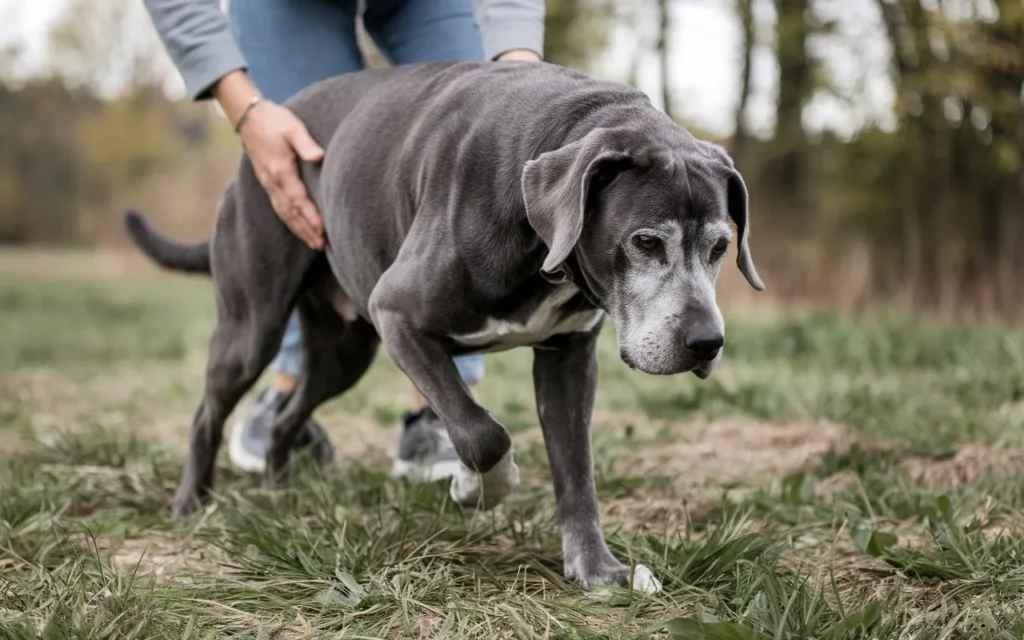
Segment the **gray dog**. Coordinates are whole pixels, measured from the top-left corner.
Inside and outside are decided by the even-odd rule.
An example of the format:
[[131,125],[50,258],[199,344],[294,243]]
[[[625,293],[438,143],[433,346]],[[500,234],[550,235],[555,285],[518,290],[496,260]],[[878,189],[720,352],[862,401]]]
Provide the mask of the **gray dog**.
[[446,426],[464,468],[451,485],[451,496],[462,505],[491,508],[519,483],[508,432],[469,394],[450,356],[533,346],[535,394],[552,473],[567,576],[587,587],[629,584],[631,571],[612,556],[603,538],[592,467],[590,427],[597,379],[596,340],[606,312],[616,328],[621,359],[631,367],[652,374],[692,373],[706,379],[721,357],[725,327],[715,299],[715,283],[732,236],[729,219],[738,227],[738,267],[754,289],[763,290],[748,249],[747,191],[724,150],[696,139],[653,107],[643,93],[543,63],[442,63],[364,71],[328,80],[305,90],[288,103],[327,152],[321,166],[302,165],[302,176],[323,216],[329,249],[318,255],[292,234],[277,217],[246,156],[225,192],[211,240],[193,244],[172,242],[152,230],[138,214],[129,213],[125,224],[138,245],[159,264],[174,270],[213,274],[218,319],[211,341],[204,397],[194,417],[187,463],[172,508],[177,516],[189,515],[210,491],[224,421],[274,356],[291,310],[297,306],[302,324],[305,369],[274,424],[267,470],[276,477],[287,476],[292,451],[310,441],[302,427],[314,408],[355,384],[370,366],[379,343],[428,400]]

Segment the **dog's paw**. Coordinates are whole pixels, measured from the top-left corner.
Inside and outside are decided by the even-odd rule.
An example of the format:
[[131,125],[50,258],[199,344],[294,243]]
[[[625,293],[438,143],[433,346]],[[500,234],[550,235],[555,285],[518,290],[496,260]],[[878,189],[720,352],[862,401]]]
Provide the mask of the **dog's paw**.
[[609,554],[605,557],[589,561],[579,559],[565,562],[565,576],[578,583],[592,596],[601,597],[608,593],[607,587],[624,587],[648,594],[659,593],[662,589],[662,584],[646,565],[639,564],[631,568],[617,561]]
[[491,509],[498,505],[520,482],[519,468],[514,460],[513,452],[510,448],[503,458],[491,469],[485,473],[481,474],[460,463],[459,471],[453,478],[449,494],[455,502],[467,508]]
[[179,490],[172,503],[172,517],[176,519],[183,519],[192,515],[198,510],[200,503],[198,496],[192,492],[186,492]]

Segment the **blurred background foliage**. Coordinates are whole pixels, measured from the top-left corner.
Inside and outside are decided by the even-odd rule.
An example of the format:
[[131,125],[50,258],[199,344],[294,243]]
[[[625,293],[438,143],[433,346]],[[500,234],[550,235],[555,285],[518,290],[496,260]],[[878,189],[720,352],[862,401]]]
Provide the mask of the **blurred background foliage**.
[[[1024,301],[1024,111],[1024,0],[548,0],[547,55],[550,61],[602,74],[600,63],[624,32],[633,42],[622,81],[633,83],[657,66],[653,100],[694,133],[726,144],[746,178],[751,194],[755,255],[774,297],[853,311],[890,303],[950,314],[1020,317]],[[193,236],[209,232],[219,194],[238,159],[238,144],[214,107],[181,101],[176,78],[139,4],[113,0],[69,0],[47,32],[47,65],[27,75],[18,71],[26,51],[14,45],[0,52],[0,244],[85,244],[114,249],[124,246],[119,213],[126,205],[144,208],[169,232]],[[720,78],[737,92],[732,135],[710,135],[686,117],[689,95],[675,89],[674,65],[703,63],[669,56],[681,4],[726,6],[740,34],[735,77]],[[890,101],[884,117],[862,117],[844,131],[809,126],[808,108],[827,99],[856,112],[864,91],[857,55],[839,71],[822,53],[831,45],[856,51],[861,36],[848,25],[866,15],[873,37],[884,44]],[[766,67],[757,60],[769,55],[771,127],[753,127],[749,115]],[[367,46],[368,59],[380,65],[380,55]]]

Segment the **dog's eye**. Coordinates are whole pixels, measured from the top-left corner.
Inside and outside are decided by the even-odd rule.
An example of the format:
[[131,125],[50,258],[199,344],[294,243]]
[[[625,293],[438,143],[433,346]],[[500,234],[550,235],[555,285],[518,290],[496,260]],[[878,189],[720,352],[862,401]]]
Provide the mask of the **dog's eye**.
[[710,257],[711,261],[714,262],[722,258],[725,254],[729,245],[729,241],[723,238],[716,243],[711,252]]
[[639,234],[633,237],[633,241],[636,246],[644,250],[649,251],[656,249],[660,243],[660,239],[654,236],[642,234]]

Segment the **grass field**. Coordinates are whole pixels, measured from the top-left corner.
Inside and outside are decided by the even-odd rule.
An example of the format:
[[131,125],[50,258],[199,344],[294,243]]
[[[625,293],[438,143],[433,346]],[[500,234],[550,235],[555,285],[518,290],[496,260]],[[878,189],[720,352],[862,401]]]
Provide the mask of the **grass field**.
[[473,516],[450,503],[445,485],[410,486],[387,479],[394,421],[410,400],[409,386],[383,355],[358,388],[317,413],[338,443],[340,461],[330,470],[305,469],[288,489],[271,489],[232,471],[222,456],[215,501],[198,517],[175,523],[167,513],[199,389],[212,308],[208,283],[140,269],[98,269],[82,256],[54,263],[7,254],[0,263],[0,638],[94,638],[337,637],[352,638],[685,638],[690,639],[1023,638],[1024,625],[1024,330],[997,326],[942,326],[903,316],[856,321],[826,314],[785,315],[729,312],[726,363],[712,379],[648,377],[619,363],[610,330],[603,338],[594,449],[608,544],[621,559],[649,564],[666,590],[652,597],[620,590],[594,599],[563,580],[547,464],[534,413],[527,349],[492,357],[479,396],[512,431],[525,483],[502,508]]

